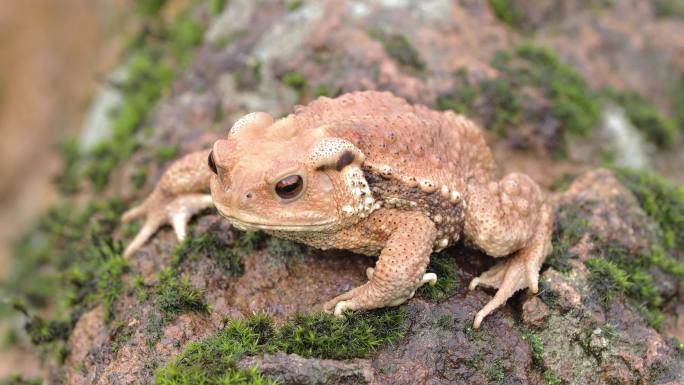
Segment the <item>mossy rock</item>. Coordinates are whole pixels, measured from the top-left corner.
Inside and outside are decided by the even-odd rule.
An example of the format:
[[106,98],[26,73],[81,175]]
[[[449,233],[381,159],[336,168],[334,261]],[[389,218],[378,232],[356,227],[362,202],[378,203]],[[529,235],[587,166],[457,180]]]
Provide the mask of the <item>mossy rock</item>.
[[158,370],[155,377],[155,384],[272,384],[273,382],[256,373],[255,369],[247,370],[238,368],[237,363],[242,357],[263,353],[284,352],[297,354],[304,357],[343,359],[358,357],[367,357],[382,345],[396,340],[404,334],[402,327],[404,314],[400,309],[386,309],[376,311],[347,314],[342,318],[321,314],[300,315],[280,326],[276,326],[268,315],[256,314],[244,320],[226,320],[225,326],[216,334],[201,341],[190,343],[181,354],[170,363]]
[[503,136],[511,136],[519,131],[520,126],[530,125],[534,127],[557,127],[557,132],[551,135],[551,142],[543,144],[548,150],[558,155],[564,155],[567,136],[587,137],[597,124],[600,116],[600,99],[588,86],[579,72],[564,62],[549,48],[524,44],[510,50],[497,52],[490,63],[498,72],[497,77],[473,81],[466,70],[459,70],[454,76],[455,85],[452,92],[440,95],[437,100],[437,109],[450,109],[460,113],[466,113],[481,120],[485,128]]

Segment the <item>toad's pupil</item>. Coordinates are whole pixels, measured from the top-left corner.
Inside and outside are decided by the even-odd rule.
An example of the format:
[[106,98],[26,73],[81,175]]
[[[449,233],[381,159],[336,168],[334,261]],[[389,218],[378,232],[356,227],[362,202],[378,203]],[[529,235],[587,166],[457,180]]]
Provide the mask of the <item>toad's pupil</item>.
[[301,177],[297,175],[291,175],[281,180],[276,184],[275,188],[277,195],[282,198],[287,199],[292,198],[296,196],[301,192],[303,185],[303,181]]

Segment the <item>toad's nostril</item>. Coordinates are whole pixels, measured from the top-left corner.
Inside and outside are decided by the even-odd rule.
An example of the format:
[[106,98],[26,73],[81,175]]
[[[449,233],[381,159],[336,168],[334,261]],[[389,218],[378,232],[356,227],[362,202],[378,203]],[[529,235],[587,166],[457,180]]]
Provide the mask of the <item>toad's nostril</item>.
[[251,194],[253,193],[249,192],[245,194],[245,196],[247,199],[251,199],[253,195]]

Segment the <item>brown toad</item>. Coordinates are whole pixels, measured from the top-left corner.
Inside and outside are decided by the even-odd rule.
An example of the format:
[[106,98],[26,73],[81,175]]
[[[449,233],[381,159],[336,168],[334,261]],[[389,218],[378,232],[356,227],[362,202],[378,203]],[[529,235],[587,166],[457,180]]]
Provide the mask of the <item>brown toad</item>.
[[305,106],[298,106],[293,114],[276,121],[264,112],[251,113],[236,122],[225,139],[216,141],[212,149],[190,154],[172,164],[144,204],[124,214],[124,222],[143,215],[147,221],[124,253],[128,257],[149,238],[161,224],[171,222],[180,240],[185,237],[187,220],[197,211],[213,205],[237,228],[260,230],[322,249],[339,248],[379,257],[376,266],[367,270],[368,282],[327,302],[323,308],[338,315],[346,309],[367,309],[398,305],[411,298],[419,285],[436,282],[437,276],[426,272],[430,254],[454,244],[462,237],[467,245],[478,248],[493,257],[507,257],[470,283],[470,290],[481,284],[499,289],[496,294],[475,316],[474,327],[478,328],[484,317],[506,301],[515,291],[527,287],[537,293],[540,266],[551,249],[550,237],[552,224],[551,211],[538,186],[525,174],[512,173],[497,181],[494,177],[495,164],[479,128],[465,117],[449,112],[437,112],[423,106],[413,105],[387,92],[355,92],[333,99],[322,97]]

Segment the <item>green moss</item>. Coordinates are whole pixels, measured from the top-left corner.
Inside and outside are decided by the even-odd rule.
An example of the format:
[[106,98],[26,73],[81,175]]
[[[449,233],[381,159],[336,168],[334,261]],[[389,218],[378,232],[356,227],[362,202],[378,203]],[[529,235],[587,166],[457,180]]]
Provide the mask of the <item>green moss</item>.
[[187,238],[180,244],[176,248],[172,257],[172,267],[177,267],[186,260],[197,260],[202,256],[214,261],[221,269],[228,270],[231,275],[236,276],[241,275],[244,271],[244,267],[241,261],[240,242],[237,241],[232,244],[225,238],[209,231],[204,233]]
[[504,23],[514,28],[520,28],[522,24],[522,20],[523,16],[521,10],[515,5],[510,3],[510,0],[488,0],[489,5],[492,10],[498,19]]
[[114,307],[116,302],[123,291],[124,285],[122,278],[124,274],[128,269],[128,265],[127,260],[122,257],[120,247],[114,248],[108,244],[103,244],[97,249],[100,253],[104,253],[101,257],[103,262],[99,265],[96,273],[97,281],[97,296],[104,307],[105,311],[105,321],[109,322],[115,318]]
[[306,357],[311,357],[335,359],[345,359],[359,357],[367,357],[383,344],[395,341],[404,334],[401,328],[404,316],[403,310],[388,310],[360,313],[349,315],[342,319],[325,314],[303,315],[296,316],[294,320],[286,323],[274,332],[274,338],[271,342],[269,350],[280,351],[297,354]]
[[175,145],[167,146],[163,146],[163,145],[156,148],[155,152],[155,156],[158,162],[162,163],[174,159],[179,154],[179,148]]
[[676,349],[681,353],[684,353],[684,341],[675,340],[676,345]]
[[329,87],[326,85],[318,85],[315,90],[315,93],[314,93],[316,97],[327,96],[331,96],[331,93]]
[[370,37],[381,43],[387,55],[403,66],[416,71],[421,71],[425,69],[425,64],[420,57],[419,53],[406,37],[402,35],[394,33],[388,33],[378,30],[374,30],[370,32]]
[[244,369],[238,369],[232,365],[232,367],[226,367],[223,371],[208,376],[202,368],[195,366],[181,369],[176,367],[165,367],[163,371],[159,372],[155,380],[155,385],[193,385],[197,384],[212,385],[277,385],[278,382],[267,378],[257,373],[256,368]]
[[554,192],[558,192],[566,190],[569,187],[576,177],[576,175],[568,173],[565,173],[560,176],[554,180],[551,187]]
[[432,301],[440,301],[445,299],[452,295],[455,291],[458,280],[457,270],[455,258],[451,255],[443,251],[443,252],[432,254],[430,258],[430,262],[426,272],[434,272],[437,276],[437,282],[434,286],[426,284],[422,286],[417,290],[417,294]]
[[684,188],[656,175],[643,171],[637,171],[625,169],[616,170],[617,176],[623,184],[628,187],[638,200],[646,213],[657,222],[663,233],[665,247],[676,250],[684,251],[684,215]]
[[556,375],[550,371],[546,370],[543,374],[544,379],[547,383],[549,385],[560,385],[564,384],[564,381]]
[[440,328],[446,330],[452,330],[454,327],[454,323],[455,321],[454,317],[448,314],[445,314],[441,315],[436,319],[435,324]]
[[650,2],[653,8],[654,14],[658,17],[684,17],[684,4],[679,0],[651,0]]
[[593,258],[585,262],[591,273],[589,277],[589,281],[595,291],[603,296],[608,302],[619,294],[625,294],[631,288],[632,284],[627,273],[611,261],[600,258]]
[[[129,57],[126,67],[128,72],[125,80],[119,85],[123,99],[122,103],[112,114],[112,137],[98,144],[85,158],[84,173],[91,181],[96,190],[101,191],[107,186],[110,176],[116,167],[129,158],[139,146],[135,133],[141,130],[151,110],[170,87],[177,73],[188,64],[193,48],[202,42],[204,27],[186,10],[168,24],[158,17],[148,21],[140,34],[129,49]],[[165,1],[148,0],[139,4],[146,14],[155,14]]]
[[296,10],[300,8],[304,3],[304,1],[302,0],[287,0],[286,5],[288,12],[291,12]]
[[590,270],[589,282],[603,303],[608,303],[620,294],[630,298],[652,327],[659,328],[663,318],[660,308],[663,304],[663,298],[656,284],[656,277],[652,269],[659,268],[664,272],[672,274],[661,267],[662,261],[667,261],[682,266],[680,262],[664,253],[657,245],[648,253],[628,250],[619,245],[607,243],[601,245],[599,250],[600,256],[587,261],[586,264]]
[[88,160],[84,171],[86,176],[90,179],[97,190],[101,190],[108,185],[110,175],[119,164],[130,157],[138,145],[134,135],[144,122],[148,113],[162,95],[163,91],[170,85],[173,78],[173,72],[167,65],[162,63],[159,55],[150,51],[142,51],[133,55],[128,62],[128,75],[121,87],[123,95],[123,102],[113,114],[112,123],[112,136],[109,140],[102,142],[95,147],[88,156]]
[[181,354],[170,363],[158,370],[155,376],[155,384],[182,384],[197,383],[214,384],[233,383],[225,380],[226,376],[246,376],[248,383],[270,383],[262,377],[257,378],[254,371],[249,373],[237,368],[236,363],[243,357],[256,354],[280,351],[298,354],[305,357],[340,359],[359,357],[367,357],[383,344],[390,343],[399,339],[403,334],[402,327],[404,316],[403,310],[392,309],[367,312],[349,313],[342,318],[324,314],[299,315],[277,328],[269,317],[263,314],[256,314],[244,320],[227,320],[225,326],[216,334],[201,341],[189,343]]
[[68,137],[62,144],[61,148],[62,160],[63,163],[61,172],[59,174],[55,179],[55,183],[61,194],[73,194],[77,192],[79,185],[78,181],[80,177],[78,170],[78,161],[80,157],[78,141],[76,137]]
[[671,92],[671,109],[680,131],[684,128],[684,73],[682,73],[677,81],[673,82],[673,88]]
[[40,379],[27,379],[18,374],[14,374],[4,379],[0,380],[0,385],[40,385],[44,382]]
[[136,189],[140,189],[144,186],[146,181],[147,181],[148,171],[146,167],[144,166],[139,166],[134,169],[132,174],[131,175],[131,180]]
[[497,358],[490,364],[486,366],[483,372],[485,376],[489,383],[499,384],[503,382],[505,375],[503,362],[502,358]]
[[465,69],[461,69],[454,75],[455,86],[452,92],[438,96],[436,107],[440,110],[452,110],[457,113],[465,113],[472,109],[472,106],[479,92],[478,87],[469,80],[468,73]]
[[[32,342],[40,346],[43,351],[55,353],[58,359],[64,359],[66,352],[64,345],[77,319],[86,311],[99,303],[103,304],[106,321],[113,320],[115,303],[125,290],[123,276],[127,268],[126,261],[120,256],[121,246],[115,239],[123,205],[117,200],[93,201],[81,210],[69,204],[53,208],[45,215],[32,232],[19,242],[16,251],[16,260],[7,279],[1,283],[2,290],[10,296],[19,298],[27,304],[18,308],[27,316],[25,328]],[[29,314],[40,311],[50,314],[46,319]]]
[[528,79],[531,84],[541,87],[552,104],[552,115],[558,119],[567,129],[571,133],[579,135],[587,135],[599,119],[600,113],[600,105],[597,99],[589,90],[584,80],[576,70],[563,62],[551,49],[529,45],[520,45],[515,52],[515,57],[524,62],[519,66],[512,66],[513,62],[508,60],[505,55],[495,60],[494,65],[498,66],[500,70],[506,71],[513,75]]
[[437,109],[451,109],[459,113],[466,113],[480,118],[487,129],[502,135],[513,133],[518,125],[548,125],[550,121],[555,121],[559,126],[558,138],[546,145],[558,155],[563,155],[565,151],[565,143],[568,135],[586,136],[598,122],[600,115],[600,99],[590,90],[581,75],[573,68],[564,63],[551,49],[525,44],[512,50],[496,52],[491,64],[498,72],[498,76],[473,83],[465,70],[458,71],[454,78],[454,88],[451,92],[438,96]]
[[135,328],[126,324],[124,321],[119,321],[114,327],[110,333],[111,347],[113,353],[116,354],[130,339],[135,333]]
[[684,243],[679,235],[684,233],[684,189],[648,172],[621,169],[615,171],[616,176],[632,191],[646,213],[657,224],[661,231],[655,234],[649,248],[631,249],[611,240],[597,239],[591,230],[588,220],[596,202],[587,201],[576,204],[566,204],[556,208],[554,215],[553,251],[545,263],[560,271],[570,270],[569,259],[576,257],[570,251],[582,238],[587,237],[596,250],[595,257],[585,262],[591,273],[589,279],[593,291],[600,302],[606,304],[620,296],[628,298],[641,312],[651,326],[658,328],[663,318],[661,310],[665,303],[657,284],[659,272],[676,277],[680,282],[684,282],[684,264],[675,255],[684,249]]
[[219,15],[225,8],[228,2],[228,0],[210,0],[209,3],[209,9],[212,15],[215,16]]
[[57,341],[66,341],[71,332],[73,325],[66,321],[56,320],[46,320],[37,316],[33,316],[25,325],[25,329],[30,338],[31,342],[35,345],[42,345],[51,343]]
[[146,16],[152,16],[157,14],[165,4],[167,0],[139,0],[135,3],[139,12]]
[[675,122],[639,95],[632,93],[625,93],[609,92],[609,97],[618,103],[624,110],[626,115],[633,125],[651,142],[660,147],[669,147],[673,145],[677,138],[677,128]]
[[151,311],[147,314],[146,333],[146,343],[151,349],[162,338],[165,327],[173,322],[180,314],[191,312],[207,316],[211,310],[204,300],[205,290],[193,287],[187,278],[178,277],[178,272],[171,268],[165,268],[160,271],[158,275],[159,284],[148,286],[140,280],[135,284],[139,302],[151,301]]
[[579,243],[581,239],[585,234],[590,233],[589,223],[586,217],[586,212],[593,203],[589,202],[585,202],[583,206],[575,205],[562,205],[555,209],[552,239],[553,250],[544,263],[550,266],[561,272],[566,272],[570,270],[569,259],[575,257],[569,250]]
[[527,340],[532,350],[532,360],[534,365],[541,373],[548,385],[562,385],[564,382],[560,378],[547,368],[544,362],[544,355],[545,355],[543,343],[539,335],[528,330],[523,330],[523,338]]
[[80,210],[72,204],[67,203],[49,210],[32,231],[16,245],[15,254],[17,258],[6,281],[1,285],[9,294],[24,297],[29,306],[41,308],[57,302],[63,305],[94,297],[93,293],[98,293],[98,277],[109,260],[117,257],[120,246],[114,239],[123,205],[119,200],[105,200],[92,202]]
[[187,312],[193,312],[201,314],[209,314],[209,307],[204,301],[204,290],[199,289],[192,286],[187,278],[178,279],[171,269],[164,269],[159,274],[160,283],[157,289],[156,297],[154,301],[155,307],[163,314],[165,323],[170,322],[180,314]]
[[304,89],[307,84],[306,79],[303,74],[295,71],[290,71],[292,72],[287,72],[282,75],[281,80],[283,83],[292,88],[299,93],[303,92]]
[[237,232],[237,236],[235,238],[233,246],[233,252],[240,254],[243,253],[250,253],[262,247],[265,242],[267,238],[264,232],[245,231],[247,232]]

